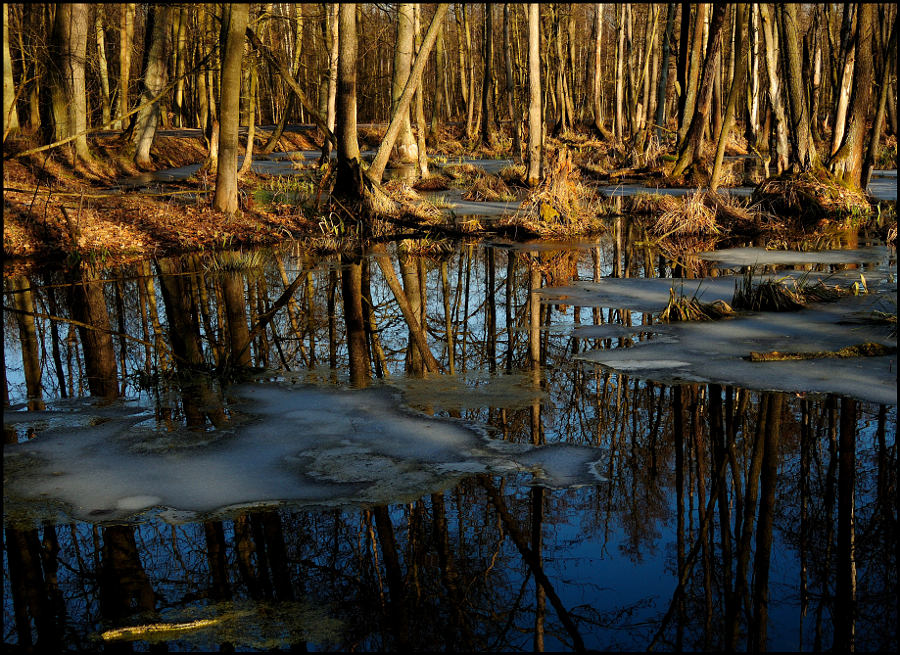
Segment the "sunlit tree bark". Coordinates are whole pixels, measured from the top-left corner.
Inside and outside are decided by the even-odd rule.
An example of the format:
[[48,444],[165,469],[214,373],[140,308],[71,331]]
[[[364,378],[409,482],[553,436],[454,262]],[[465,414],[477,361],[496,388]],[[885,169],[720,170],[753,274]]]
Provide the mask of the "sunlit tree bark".
[[853,88],[846,128],[840,148],[835,152],[828,162],[829,171],[845,183],[857,188],[861,186],[866,134],[874,80],[872,52],[873,30],[875,7],[870,3],[860,3],[857,13],[856,55],[853,74]]
[[219,134],[216,188],[213,203],[213,208],[228,215],[234,214],[238,209],[237,163],[238,153],[238,132],[240,117],[240,97],[241,65],[245,35],[249,14],[249,5],[233,2],[226,10],[223,23],[223,32],[225,36],[225,48],[222,60],[221,87],[219,109]]
[[8,3],[3,3],[3,27],[3,64],[4,70],[3,93],[3,135],[4,141],[8,134],[15,133],[19,128],[18,114],[14,103],[16,94],[16,89],[13,76],[12,60],[9,43],[9,7]]
[[[170,31],[169,20],[173,9],[166,5],[151,5],[148,14],[147,34],[143,68],[144,72],[143,87],[140,102],[143,105],[161,93],[167,82],[167,64]],[[137,167],[151,168],[150,151],[154,141],[160,118],[161,106],[159,100],[142,108],[134,117],[132,126],[135,149],[134,161]]]
[[543,177],[543,124],[541,102],[540,56],[540,5],[536,3],[528,3],[528,90],[529,96],[528,119],[528,155],[527,182],[529,186],[536,186]]

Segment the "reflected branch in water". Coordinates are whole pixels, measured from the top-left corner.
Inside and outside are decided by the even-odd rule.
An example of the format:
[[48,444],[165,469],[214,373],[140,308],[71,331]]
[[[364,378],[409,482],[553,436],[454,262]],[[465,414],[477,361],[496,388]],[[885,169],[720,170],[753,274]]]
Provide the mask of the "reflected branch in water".
[[511,516],[501,495],[491,482],[489,477],[479,474],[478,479],[480,485],[484,488],[500,517],[507,532],[539,584],[544,590],[560,619],[573,641],[573,646],[576,651],[585,652],[585,646],[582,638],[568,611],[555,591],[553,586],[543,569],[539,555],[528,546],[528,540]]

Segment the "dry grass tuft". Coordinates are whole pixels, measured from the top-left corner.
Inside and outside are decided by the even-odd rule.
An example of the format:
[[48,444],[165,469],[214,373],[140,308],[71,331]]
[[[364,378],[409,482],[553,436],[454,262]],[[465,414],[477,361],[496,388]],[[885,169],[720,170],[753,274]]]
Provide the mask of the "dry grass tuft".
[[453,182],[464,185],[472,184],[477,178],[483,175],[483,171],[472,163],[462,163],[448,164],[443,167],[442,172],[445,176],[449,177]]
[[817,172],[805,172],[798,174],[786,174],[765,180],[757,186],[752,195],[753,202],[764,207],[770,212],[777,215],[794,217],[804,220],[816,220],[826,217],[845,215],[861,208],[869,210],[870,204],[864,193],[844,185],[826,171],[822,170]]
[[522,203],[518,214],[530,218],[539,228],[541,234],[549,236],[563,236],[591,231],[596,228],[595,220],[599,209],[599,200],[593,192],[581,182],[579,168],[573,165],[570,153],[565,149],[559,149],[554,159],[549,157],[545,171],[545,175],[539,186],[530,192],[528,196]]
[[856,283],[848,289],[843,289],[836,285],[830,286],[821,281],[810,283],[807,274],[798,279],[791,277],[764,280],[760,282],[753,280],[752,272],[747,272],[740,282],[736,282],[732,304],[733,308],[754,311],[797,311],[806,307],[809,303],[822,302],[832,302],[852,293],[866,293],[865,279],[861,277],[862,283]]
[[653,227],[653,231],[660,235],[666,236],[678,234],[718,234],[720,231],[716,221],[716,212],[707,198],[707,192],[699,191],[681,197],[671,196],[661,196],[659,202],[659,208],[662,212]]
[[427,177],[418,179],[413,185],[413,188],[418,191],[439,191],[449,189],[450,180],[446,176],[439,174],[432,174]]
[[717,320],[734,315],[732,308],[722,300],[717,300],[711,303],[702,303],[694,296],[688,297],[682,294],[676,295],[674,288],[670,288],[670,296],[666,307],[659,315],[658,319],[662,322],[695,321],[702,321]]
[[466,200],[475,201],[510,201],[515,200],[515,196],[506,184],[500,177],[488,174],[484,174],[475,179],[471,187],[463,193],[462,198]]

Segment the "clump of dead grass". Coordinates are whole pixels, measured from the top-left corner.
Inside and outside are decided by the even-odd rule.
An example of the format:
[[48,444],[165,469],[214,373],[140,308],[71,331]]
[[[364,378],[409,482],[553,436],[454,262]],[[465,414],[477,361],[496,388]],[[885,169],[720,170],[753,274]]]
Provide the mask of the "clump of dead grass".
[[660,212],[653,229],[655,233],[664,237],[672,235],[718,235],[727,230],[742,231],[757,227],[758,223],[767,216],[756,208],[747,208],[738,197],[709,190],[698,190],[696,192],[679,197],[665,194],[649,195],[631,201],[633,207],[637,204],[637,211],[647,210]]
[[516,198],[505,182],[498,176],[483,174],[475,179],[470,188],[463,193],[462,198],[466,200],[475,201],[511,201]]
[[695,192],[679,197],[668,195],[659,196],[657,202],[658,208],[661,212],[652,228],[655,233],[664,236],[680,234],[719,234],[720,230],[717,224],[715,208],[708,201],[706,192],[699,190]]
[[793,217],[805,221],[850,214],[860,209],[869,210],[871,205],[863,192],[848,187],[823,169],[818,171],[808,171],[797,174],[787,173],[763,181],[757,186],[752,195],[753,202],[761,205],[768,211],[777,215]]
[[418,180],[413,184],[413,188],[417,191],[440,191],[448,189],[450,181],[445,175],[439,174],[433,174]]
[[797,311],[804,308],[810,303],[821,302],[832,302],[852,293],[867,293],[864,277],[849,288],[842,288],[837,285],[831,286],[822,281],[810,282],[808,274],[795,278],[788,276],[781,278],[772,278],[760,281],[754,280],[752,270],[746,273],[740,281],[736,282],[734,295],[731,303],[734,308],[752,311]]
[[560,148],[553,157],[548,157],[544,178],[538,186],[530,192],[521,205],[518,214],[527,217],[538,227],[540,234],[562,236],[586,232],[595,229],[600,200],[590,189],[581,182],[579,168],[573,165],[570,153],[567,149]]
[[668,304],[658,316],[660,322],[701,321],[719,320],[733,315],[734,311],[727,303],[721,300],[717,300],[711,303],[703,303],[696,298],[696,294],[689,297],[682,293],[676,294],[674,287],[670,289]]

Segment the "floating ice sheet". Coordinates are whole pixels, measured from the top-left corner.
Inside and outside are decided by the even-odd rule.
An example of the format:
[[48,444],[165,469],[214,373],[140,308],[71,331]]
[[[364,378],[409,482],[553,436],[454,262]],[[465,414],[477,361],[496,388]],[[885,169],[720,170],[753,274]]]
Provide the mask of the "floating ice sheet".
[[825,264],[854,264],[886,262],[891,254],[885,245],[860,249],[848,250],[805,251],[770,250],[755,247],[724,249],[711,252],[698,253],[698,257],[704,260],[717,262],[723,268],[736,268],[746,266],[776,265]]
[[676,323],[653,326],[667,337],[662,343],[653,337],[632,347],[590,351],[578,357],[624,372],[664,383],[701,382],[728,384],[760,390],[841,394],[877,403],[897,404],[897,355],[843,359],[827,358],[803,360],[752,362],[744,359],[751,351],[812,352],[831,351],[868,341],[896,347],[896,338],[889,338],[884,327],[847,322],[851,317],[878,307],[884,298],[874,295],[847,297],[835,303],[815,305],[798,312],[755,313],[721,321]]
[[459,422],[436,419],[399,408],[397,398],[389,390],[341,391],[259,384],[233,388],[239,411],[249,417],[224,430],[204,434],[203,440],[137,427],[146,417],[129,409],[98,424],[51,428],[29,442],[4,447],[4,480],[5,520],[51,519],[99,522],[126,520],[154,507],[165,520],[186,521],[232,512],[236,509],[285,502],[297,506],[320,507],[359,506],[409,501],[450,486],[470,474],[529,472],[539,484],[562,487],[597,483],[593,463],[600,458],[600,450],[584,446],[527,446],[490,439],[478,429]]
[[[697,279],[677,278],[603,278],[597,282],[579,281],[567,286],[551,287],[535,290],[543,302],[556,304],[563,303],[586,307],[606,307],[643,312],[657,313],[663,310],[668,302],[671,288],[678,295],[693,297],[707,304],[719,299],[731,304],[736,284],[742,282],[743,276],[730,275]],[[814,284],[820,281],[830,285],[840,285],[845,288],[860,280],[861,270],[851,270],[828,273],[791,270],[771,274],[756,274],[753,279],[758,282],[789,277],[797,279],[806,277],[806,284]],[[896,265],[891,269],[883,267],[875,270],[863,272],[869,289],[896,293]]]

